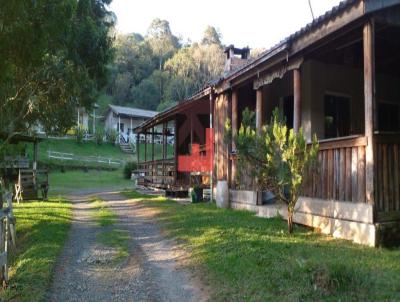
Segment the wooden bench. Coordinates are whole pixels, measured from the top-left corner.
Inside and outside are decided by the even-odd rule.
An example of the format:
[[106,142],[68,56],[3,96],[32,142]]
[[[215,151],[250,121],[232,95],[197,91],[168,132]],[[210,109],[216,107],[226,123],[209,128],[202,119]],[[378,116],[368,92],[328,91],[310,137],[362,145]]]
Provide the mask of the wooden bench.
[[19,169],[18,180],[15,186],[14,198],[18,203],[23,200],[34,200],[39,198],[38,192],[41,191],[41,197],[43,200],[47,200],[47,195],[49,187],[48,176],[48,170],[37,170]]

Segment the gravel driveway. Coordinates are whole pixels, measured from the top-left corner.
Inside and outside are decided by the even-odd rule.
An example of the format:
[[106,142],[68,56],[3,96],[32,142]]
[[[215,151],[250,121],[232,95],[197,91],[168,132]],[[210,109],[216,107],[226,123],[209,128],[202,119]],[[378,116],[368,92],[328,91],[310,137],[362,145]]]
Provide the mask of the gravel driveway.
[[[185,256],[172,240],[165,238],[155,222],[151,210],[143,205],[134,202],[115,192],[82,192],[70,197],[73,204],[73,220],[69,238],[56,266],[54,280],[48,295],[48,301],[177,301],[205,301],[207,296],[206,292],[196,278],[181,265]],[[107,206],[118,215],[118,221],[113,227],[126,231],[130,235],[129,246],[129,257],[117,264],[111,260],[115,255],[115,250],[102,246],[96,241],[96,237],[107,228],[98,226],[93,219],[92,214],[95,209],[90,201],[95,195],[104,200]]]

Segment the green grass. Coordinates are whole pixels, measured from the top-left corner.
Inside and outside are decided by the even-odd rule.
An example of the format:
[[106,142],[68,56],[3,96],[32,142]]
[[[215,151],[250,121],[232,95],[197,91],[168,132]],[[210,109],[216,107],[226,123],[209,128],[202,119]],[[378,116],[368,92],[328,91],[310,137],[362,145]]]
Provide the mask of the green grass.
[[[73,139],[46,139],[39,144],[39,154],[38,158],[40,166],[46,165],[51,167],[58,166],[66,166],[64,167],[75,166],[100,167],[119,167],[115,165],[109,165],[105,163],[85,162],[71,160],[49,159],[48,156],[48,150],[66,153],[71,153],[80,156],[97,156],[111,158],[118,160],[131,161],[136,161],[136,156],[129,154],[123,153],[118,146],[115,146],[108,143],[105,143],[99,146],[93,141],[86,141],[79,144]],[[27,144],[28,154],[32,160],[33,148],[32,144]]]
[[161,198],[147,197],[135,192],[128,192],[127,196],[156,209],[158,218],[162,223],[169,235],[177,239],[191,254],[192,265],[200,269],[205,284],[212,287],[211,301],[400,301],[400,249],[377,249],[354,244],[350,242],[318,234],[307,228],[296,226],[293,235],[288,235],[285,221],[278,219],[269,219],[259,218],[248,212],[218,209],[212,204],[198,204],[182,205]]
[[131,187],[132,185],[132,181],[123,178],[122,170],[108,171],[103,171],[89,170],[88,172],[78,171],[66,171],[65,173],[59,172],[53,172],[49,174],[49,180],[50,186],[49,193],[50,195],[65,194],[74,190],[89,189],[98,189],[98,188],[119,190]]
[[116,248],[118,252],[117,256],[114,260],[117,262],[122,260],[129,256],[129,248],[128,243],[130,239],[129,233],[127,231],[113,228],[111,228],[117,221],[117,215],[107,207],[105,202],[100,199],[96,199],[92,201],[94,210],[93,217],[96,223],[101,227],[108,227],[101,232],[97,237],[97,241],[101,244],[108,247]]
[[46,291],[51,281],[53,269],[57,258],[66,240],[71,221],[71,205],[61,200],[52,199],[46,202],[27,202],[19,204],[14,204],[14,212],[16,219],[17,241],[17,248],[16,253],[11,252],[10,285],[7,290],[0,292],[0,300],[25,301],[35,302],[44,300]]
[[128,257],[129,255],[129,248],[128,243],[131,238],[128,232],[129,231],[116,229],[110,229],[112,230],[105,231],[99,234],[97,241],[103,245],[109,247],[116,248],[118,252],[117,256],[114,260],[117,262],[122,260]]
[[107,208],[105,202],[99,199],[97,199],[93,201],[93,206],[95,210],[93,213],[93,216],[96,222],[99,226],[110,226],[115,224],[117,219],[117,215],[109,209]]

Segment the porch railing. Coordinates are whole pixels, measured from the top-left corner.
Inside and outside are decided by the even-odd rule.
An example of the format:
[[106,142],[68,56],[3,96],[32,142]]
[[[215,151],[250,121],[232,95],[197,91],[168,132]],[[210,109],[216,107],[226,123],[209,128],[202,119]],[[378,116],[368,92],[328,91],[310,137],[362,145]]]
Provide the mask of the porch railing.
[[162,160],[157,160],[144,162],[139,164],[139,175],[138,184],[143,185],[150,185],[156,187],[165,188],[175,185],[176,175],[175,159],[168,159]]
[[303,187],[303,196],[331,200],[347,201],[352,202],[365,202],[366,171],[365,170],[365,151],[367,143],[366,137],[362,136],[351,136],[346,137],[324,140],[319,141],[318,163],[316,168],[310,169]]
[[375,171],[374,169],[375,176],[375,200],[378,216],[382,216],[380,220],[389,220],[392,218],[400,218],[400,164],[399,160],[400,144],[400,133],[375,133]]

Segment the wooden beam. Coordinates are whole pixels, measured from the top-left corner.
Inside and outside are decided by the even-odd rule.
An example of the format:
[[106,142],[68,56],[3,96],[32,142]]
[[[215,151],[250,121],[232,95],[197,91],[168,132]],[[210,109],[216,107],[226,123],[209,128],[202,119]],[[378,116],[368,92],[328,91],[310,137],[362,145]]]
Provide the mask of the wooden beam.
[[[232,99],[231,118],[232,122],[231,127],[232,125],[232,150],[236,152],[236,147],[235,140],[237,135],[238,129],[238,91],[233,89],[232,94]],[[231,170],[231,186],[232,188],[236,188],[237,159],[232,159]]]
[[33,170],[36,170],[37,169],[38,153],[38,143],[36,140],[34,143],[34,147],[33,162]]
[[144,153],[144,160],[146,163],[147,159],[147,133],[145,133],[145,138]]
[[365,172],[366,178],[366,202],[370,204],[374,204],[374,128],[375,84],[375,50],[374,24],[373,20],[369,20],[364,26],[363,31],[364,66],[364,77],[365,117],[365,135],[367,139]]
[[140,156],[139,158],[140,150],[140,133],[137,133],[136,136],[136,146],[137,160],[138,166],[140,162]]
[[263,101],[263,89],[261,86],[260,88],[256,90],[256,128],[258,133],[260,133],[263,125],[264,125],[265,121],[264,106],[265,108]]
[[293,89],[294,93],[294,108],[293,123],[293,127],[295,132],[298,132],[301,126],[301,76],[300,69],[294,69],[293,72],[293,81],[294,85]]
[[177,182],[178,166],[178,145],[179,147],[178,140],[178,117],[175,118],[174,131],[174,167],[175,171],[174,176],[174,183],[176,186]]

